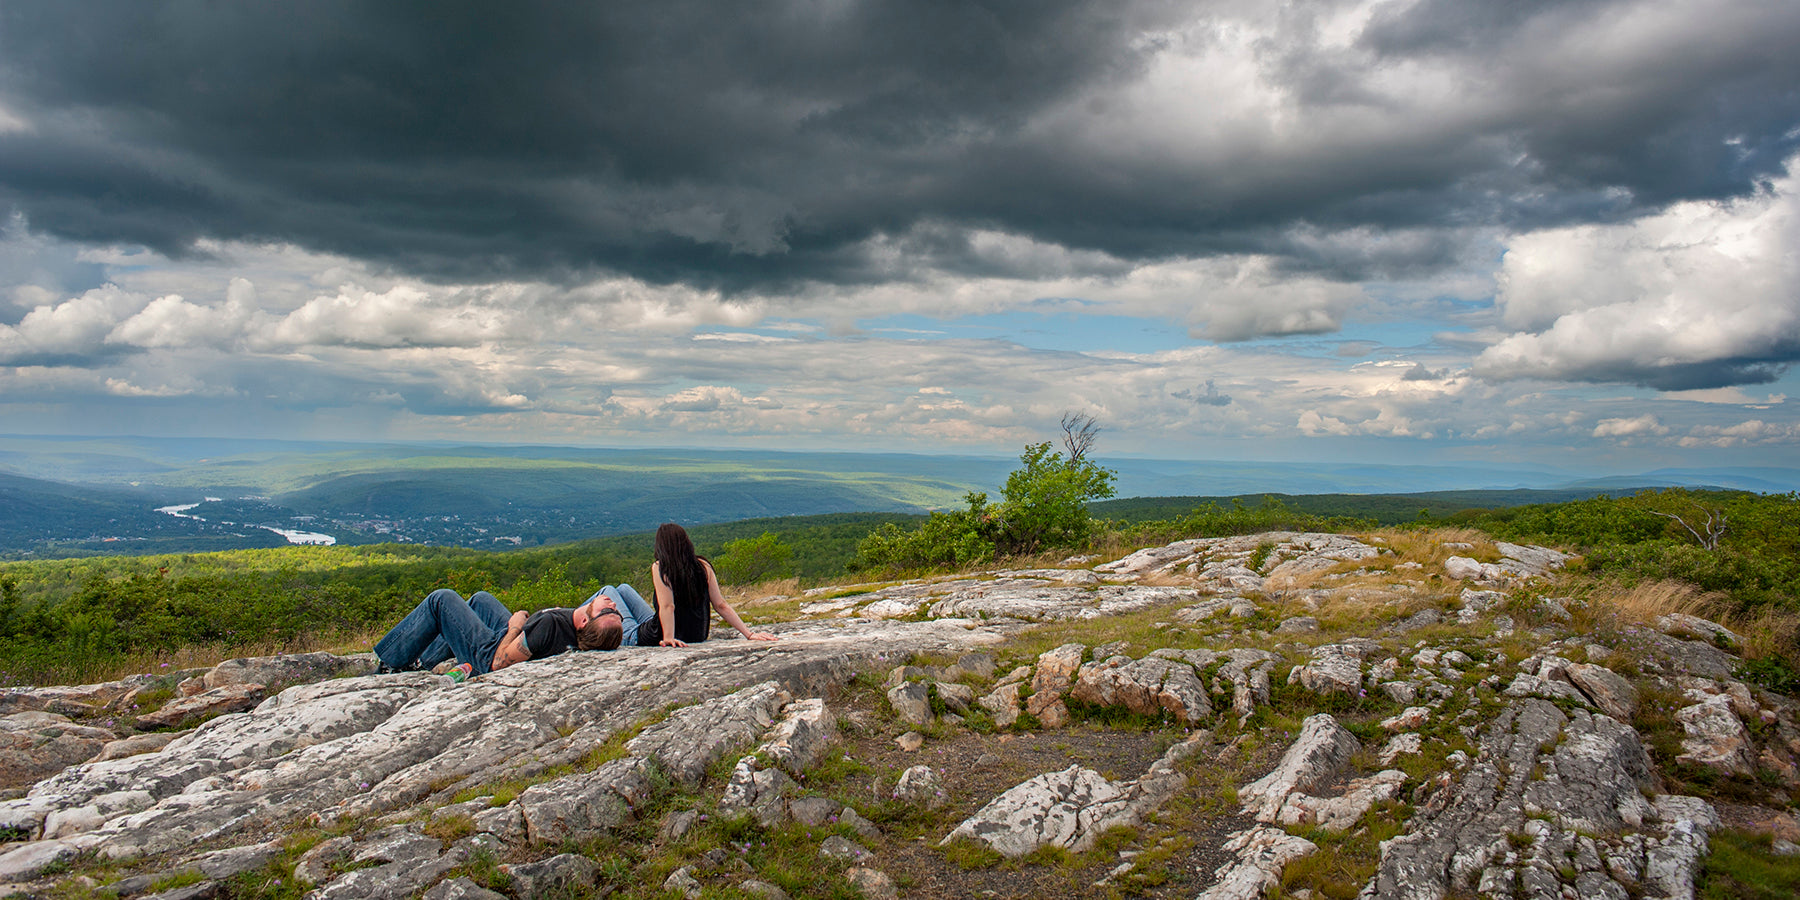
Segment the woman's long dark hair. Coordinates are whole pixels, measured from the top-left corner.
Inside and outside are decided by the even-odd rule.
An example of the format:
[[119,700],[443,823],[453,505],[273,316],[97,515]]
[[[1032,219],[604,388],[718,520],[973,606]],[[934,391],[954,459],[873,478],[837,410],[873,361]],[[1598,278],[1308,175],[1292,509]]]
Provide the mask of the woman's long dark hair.
[[670,587],[677,602],[692,602],[697,599],[704,603],[708,598],[708,583],[701,562],[704,558],[697,555],[693,544],[685,529],[674,523],[665,523],[659,527],[654,540],[654,554],[661,577]]

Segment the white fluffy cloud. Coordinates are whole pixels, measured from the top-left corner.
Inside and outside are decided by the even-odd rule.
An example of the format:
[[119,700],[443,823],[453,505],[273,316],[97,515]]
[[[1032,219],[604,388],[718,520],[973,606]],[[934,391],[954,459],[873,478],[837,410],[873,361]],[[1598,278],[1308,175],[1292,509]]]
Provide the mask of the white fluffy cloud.
[[107,335],[122,316],[129,314],[142,304],[142,300],[108,284],[60,303],[40,305],[24,315],[16,326],[0,325],[0,363],[22,365],[87,356],[100,351]]
[[425,288],[411,284],[396,286],[381,292],[347,286],[335,296],[320,296],[289,314],[262,336],[274,344],[302,347],[322,344],[373,347],[433,346],[472,346],[511,335],[516,315],[505,304],[438,298]]
[[1679,203],[1661,214],[1626,224],[1584,226],[1525,234],[1512,240],[1502,266],[1497,300],[1506,325],[1520,330],[1483,351],[1474,363],[1477,373],[1486,377],[1633,383],[1666,390],[1700,389],[1773,381],[1800,356],[1800,161],[1791,161],[1789,174],[1758,195],[1731,203]]
[[1592,432],[1595,438],[1629,438],[1649,436],[1660,436],[1668,434],[1670,429],[1666,428],[1653,414],[1627,418],[1610,418],[1599,421]]

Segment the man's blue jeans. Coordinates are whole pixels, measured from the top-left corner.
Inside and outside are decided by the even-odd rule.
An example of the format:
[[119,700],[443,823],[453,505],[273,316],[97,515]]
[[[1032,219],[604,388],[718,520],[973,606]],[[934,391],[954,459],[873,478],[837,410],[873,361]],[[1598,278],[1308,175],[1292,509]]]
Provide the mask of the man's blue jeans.
[[453,655],[460,661],[472,664],[474,675],[490,672],[495,653],[506,632],[511,612],[489,592],[477,592],[466,602],[453,590],[440,589],[433,592],[376,643],[374,650],[383,665],[393,669],[429,668]]
[[654,617],[656,612],[635,590],[631,585],[622,583],[616,586],[605,586],[595,596],[605,594],[614,601],[615,608],[619,611],[624,631],[620,646],[636,646],[638,626]]

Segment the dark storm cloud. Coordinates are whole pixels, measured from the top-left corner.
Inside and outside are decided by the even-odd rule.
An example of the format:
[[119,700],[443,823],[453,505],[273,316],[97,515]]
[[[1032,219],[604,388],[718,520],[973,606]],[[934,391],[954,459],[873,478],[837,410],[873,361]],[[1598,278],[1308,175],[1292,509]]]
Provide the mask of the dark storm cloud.
[[1783,359],[1725,359],[1694,363],[1666,363],[1617,361],[1554,372],[1558,380],[1634,384],[1661,391],[1684,391],[1772,383],[1780,379],[1800,356],[1800,347],[1789,347]]
[[[1325,135],[1237,158],[1118,152],[1158,119],[1207,118],[1205,108],[1152,109],[1105,135],[1107,104],[1143,78],[1185,22],[1212,14],[1206,6],[1152,2],[858,2],[583,4],[352,3],[228,4],[125,1],[0,6],[0,109],[26,125],[0,129],[0,197],[24,213],[33,229],[88,242],[136,242],[181,255],[205,238],[287,241],[440,279],[575,278],[602,271],[728,288],[909,279],[921,270],[1017,276],[1036,259],[983,257],[965,233],[989,229],[1129,261],[1256,251],[1341,278],[1428,271],[1457,260],[1457,245],[1431,229],[1534,225],[1620,217],[1674,199],[1745,194],[1795,149],[1800,107],[1800,6],[1764,5],[1689,57],[1627,58],[1596,72],[1593,96],[1573,96],[1526,58],[1545,32],[1631,11],[1631,3],[1422,3],[1377,19],[1354,48],[1323,50],[1304,9],[1271,24],[1257,64],[1260,75],[1301,104],[1292,114],[1384,103],[1365,83],[1372,72],[1426,62],[1506,92],[1504,107],[1443,126],[1444,109],[1400,111],[1383,140]],[[1419,236],[1358,251],[1304,233],[1361,228],[1421,228]],[[871,236],[891,238],[899,260],[866,250]]]

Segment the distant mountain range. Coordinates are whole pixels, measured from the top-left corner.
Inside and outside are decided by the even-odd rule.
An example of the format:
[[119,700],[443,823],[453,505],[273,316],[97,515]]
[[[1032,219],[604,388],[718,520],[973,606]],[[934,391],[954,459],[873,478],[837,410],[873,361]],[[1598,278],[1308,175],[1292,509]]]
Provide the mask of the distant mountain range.
[[[999,457],[749,451],[591,449],[535,446],[325,443],[254,440],[0,436],[0,556],[30,556],[194,551],[277,545],[284,540],[270,528],[323,533],[345,543],[397,540],[474,546],[526,546],[647,530],[671,520],[694,525],[759,517],[858,511],[922,511],[961,505],[964,493],[978,489],[994,495],[1017,459]],[[1646,487],[1703,486],[1770,492],[1800,490],[1800,469],[1755,468],[1671,469],[1590,479],[1536,468],[1101,459],[1118,473],[1118,496],[1189,498],[1260,494],[1409,494],[1468,491],[1626,492]],[[179,518],[156,508],[199,503]],[[1548,502],[1523,493],[1512,502]]]

